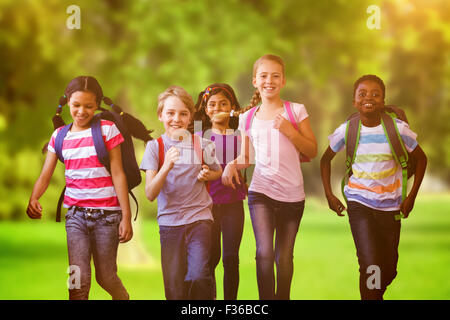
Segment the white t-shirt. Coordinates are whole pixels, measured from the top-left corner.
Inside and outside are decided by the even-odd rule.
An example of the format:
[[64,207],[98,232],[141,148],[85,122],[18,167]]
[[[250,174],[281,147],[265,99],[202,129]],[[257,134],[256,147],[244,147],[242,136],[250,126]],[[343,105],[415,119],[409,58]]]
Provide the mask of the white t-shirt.
[[[255,168],[249,190],[255,192],[262,193],[275,200],[286,202],[297,202],[305,199],[303,179],[299,157],[299,153],[291,141],[277,129],[273,128],[274,120],[259,120],[256,112],[251,124],[249,136],[255,151]],[[309,116],[303,104],[291,103],[291,108],[296,122],[299,123]],[[245,132],[246,119],[249,114],[250,110],[240,115],[239,126],[239,130]],[[285,111],[281,114],[289,121],[287,113]]]

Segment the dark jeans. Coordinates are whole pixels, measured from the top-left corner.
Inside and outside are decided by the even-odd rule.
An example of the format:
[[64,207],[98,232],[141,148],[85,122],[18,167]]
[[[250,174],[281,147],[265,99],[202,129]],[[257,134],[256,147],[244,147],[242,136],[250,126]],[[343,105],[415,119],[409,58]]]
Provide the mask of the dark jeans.
[[[121,219],[121,212],[108,215],[97,213],[89,214],[85,212],[78,211],[76,207],[72,207],[68,211],[65,217],[66,225],[68,252],[70,269],[72,273],[69,280],[74,280],[69,282],[69,299],[74,300],[82,299],[84,300],[88,299],[91,282],[91,257],[93,257],[95,268],[95,274],[97,283],[110,294],[113,299],[122,300],[129,299],[128,294],[117,274],[117,265],[116,263],[119,240],[119,234],[118,230]],[[74,279],[79,276],[81,279]]]
[[215,282],[215,269],[220,261],[221,253],[221,233],[222,235],[224,279],[223,278],[224,300],[236,300],[239,283],[239,249],[243,233],[244,219],[244,215],[243,200],[238,202],[226,204],[214,204],[212,212],[214,218],[214,222],[212,226],[212,237],[210,267],[212,272],[214,284]]
[[[348,215],[352,233],[356,248],[359,265],[360,279],[359,283],[361,298],[364,300],[383,299],[383,295],[387,287],[397,275],[398,249],[400,234],[401,222],[395,220],[395,216],[400,211],[381,211],[369,208],[357,202],[351,201],[348,204]],[[374,270],[374,266],[379,270],[378,274]]]
[[208,220],[202,220],[187,225],[175,226],[160,226],[161,259],[166,299],[171,300],[209,300],[213,298],[213,293],[212,278],[209,266],[211,238],[211,229],[212,221]]
[[[259,299],[282,299],[286,300],[290,298],[290,290],[293,273],[293,252],[296,236],[298,231],[304,208],[305,201],[295,202],[283,202],[275,200],[263,194],[255,192],[249,192],[248,199],[250,212],[256,243],[256,254],[257,276],[259,295]],[[275,292],[274,261],[277,269],[276,290]],[[274,236],[275,230],[275,249],[274,248]]]

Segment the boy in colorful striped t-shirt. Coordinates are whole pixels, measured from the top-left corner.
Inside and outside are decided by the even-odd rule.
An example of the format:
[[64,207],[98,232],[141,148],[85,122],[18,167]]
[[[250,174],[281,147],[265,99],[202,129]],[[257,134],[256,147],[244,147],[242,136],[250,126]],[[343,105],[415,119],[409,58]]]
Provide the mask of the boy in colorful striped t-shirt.
[[[373,75],[367,75],[362,77],[355,82],[353,104],[359,112],[361,123],[359,142],[356,148],[356,156],[351,168],[353,173],[343,190],[348,202],[348,215],[360,267],[360,287],[361,299],[382,299],[387,286],[392,282],[397,273],[398,249],[400,230],[400,220],[395,218],[402,212],[404,217],[407,218],[412,208],[425,172],[427,159],[416,140],[417,135],[410,129],[407,123],[397,119],[395,121],[403,143],[410,157],[416,160],[414,184],[408,196],[402,202],[402,169],[393,156],[388,139],[381,123],[381,114],[384,108],[385,87],[381,79]],[[330,145],[321,159],[321,174],[325,192],[330,208],[340,216],[345,207],[332,192],[330,183],[331,161],[336,153],[344,149],[347,122],[336,128],[334,133],[328,137],[330,141]]]

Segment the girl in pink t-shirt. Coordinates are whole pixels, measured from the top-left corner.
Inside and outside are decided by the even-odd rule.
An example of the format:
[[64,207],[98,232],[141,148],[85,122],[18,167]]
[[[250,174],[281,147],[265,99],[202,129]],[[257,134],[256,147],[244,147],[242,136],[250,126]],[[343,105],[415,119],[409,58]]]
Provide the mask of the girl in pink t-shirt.
[[[129,299],[128,294],[117,274],[116,256],[119,242],[128,242],[133,234],[126,176],[123,170],[120,145],[125,139],[112,121],[101,120],[101,130],[110,161],[110,171],[99,161],[93,141],[91,126],[95,111],[99,108],[102,100],[107,104],[110,100],[103,96],[102,89],[95,78],[88,76],[81,76],[73,79],[69,84],[60,100],[60,108],[67,103],[73,120],[70,130],[65,137],[62,146],[62,152],[65,166],[66,188],[63,206],[70,208],[65,216],[66,226],[70,277],[68,283],[70,299],[88,299],[91,279],[91,257],[94,261],[96,280],[114,299]],[[43,209],[39,201],[49,184],[58,160],[55,148],[55,137],[62,127],[54,131],[48,146],[47,156],[40,175],[35,184],[28,204],[27,213],[31,219],[41,219]],[[55,121],[61,120],[57,114]]]
[[[242,134],[241,154],[227,165],[222,176],[222,182],[234,189],[239,182],[238,170],[245,168],[254,163],[255,167],[248,195],[248,202],[256,243],[256,258],[259,299],[289,299],[291,282],[293,273],[293,249],[304,207],[304,188],[299,156],[300,152],[311,159],[317,155],[317,143],[311,128],[306,109],[302,104],[291,103],[291,109],[299,130],[296,130],[289,120],[280,92],[286,83],[283,60],[279,56],[264,55],[254,63],[252,84],[256,88],[250,106],[241,112],[239,128]],[[250,109],[260,103],[255,112],[249,129],[247,119],[250,114]],[[277,268],[277,277],[275,286],[274,262]],[[275,249],[273,242],[275,232]]]

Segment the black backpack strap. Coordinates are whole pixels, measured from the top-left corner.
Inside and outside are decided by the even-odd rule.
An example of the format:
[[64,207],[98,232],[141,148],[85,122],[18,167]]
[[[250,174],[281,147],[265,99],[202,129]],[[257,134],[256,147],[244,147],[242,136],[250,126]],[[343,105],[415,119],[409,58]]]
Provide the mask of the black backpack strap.
[[344,190],[346,179],[350,177],[352,173],[352,165],[355,159],[357,146],[358,146],[359,142],[361,123],[359,115],[351,117],[347,122],[345,137],[346,153],[346,158],[345,162],[346,166],[346,171],[344,176],[341,182],[341,191],[344,198],[346,202],[348,201],[344,193]]
[[138,202],[136,197],[130,189],[129,193],[135,202],[136,206],[136,212],[135,216],[134,221],[136,221],[138,215],[138,211],[139,207]]
[[61,162],[64,163],[64,159],[62,153],[63,142],[66,136],[72,125],[72,123],[70,123],[62,128],[57,134],[55,140],[55,152]]
[[64,199],[64,195],[65,193],[66,187],[64,187],[60,195],[57,206],[56,215],[56,222],[60,222],[61,220],[61,212],[62,204]]
[[104,165],[109,172],[110,172],[110,170],[109,155],[104,142],[102,133],[101,124],[101,120],[99,117],[95,117],[92,122],[91,128],[94,145],[99,161]]

